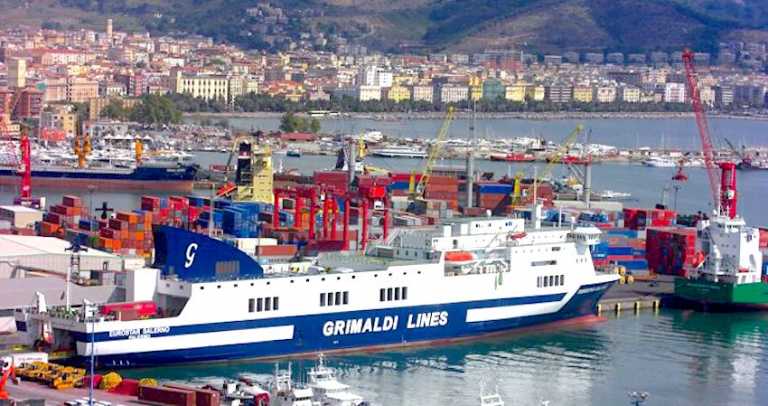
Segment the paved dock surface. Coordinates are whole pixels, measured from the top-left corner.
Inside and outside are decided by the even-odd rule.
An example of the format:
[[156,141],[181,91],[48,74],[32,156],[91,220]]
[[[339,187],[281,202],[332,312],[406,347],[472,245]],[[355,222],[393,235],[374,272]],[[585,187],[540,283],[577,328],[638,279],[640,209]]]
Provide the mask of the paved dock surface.
[[[57,390],[32,382],[22,382],[18,385],[8,382],[5,387],[11,398],[19,400],[34,399],[46,399],[45,405],[62,405],[68,401],[80,399],[88,397],[88,389],[77,389]],[[114,394],[99,390],[94,390],[94,399],[98,401],[105,401],[110,402],[113,406],[124,405],[141,405],[145,403],[139,403],[135,397]]]

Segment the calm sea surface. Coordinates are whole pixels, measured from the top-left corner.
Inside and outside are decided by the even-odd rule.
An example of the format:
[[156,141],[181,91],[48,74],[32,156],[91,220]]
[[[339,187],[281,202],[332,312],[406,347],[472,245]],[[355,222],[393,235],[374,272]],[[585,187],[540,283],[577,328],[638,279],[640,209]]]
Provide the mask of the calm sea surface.
[[[586,119],[530,120],[506,118],[477,120],[476,133],[478,137],[493,138],[511,138],[517,136],[542,136],[546,139],[554,141],[563,140],[578,124],[582,124],[591,131],[591,142],[607,144],[625,148],[646,146],[651,147],[669,147],[687,150],[698,150],[700,145],[694,118],[685,118],[643,119],[639,118],[613,119]],[[325,119],[321,121],[323,131],[331,133],[359,133],[369,129],[377,130],[391,136],[419,138],[434,138],[443,121],[436,119],[406,119],[378,120],[357,118],[359,119]],[[709,119],[710,132],[714,143],[726,149],[725,137],[735,145],[768,146],[768,121],[721,118]],[[229,122],[234,128],[249,129],[278,130],[280,117],[266,118],[249,118],[229,118]],[[449,138],[462,138],[467,137],[470,119],[455,119],[449,129]],[[189,122],[197,119],[190,118]]]
[[[467,406],[479,405],[478,394],[482,385],[498,388],[507,405],[539,406],[542,400],[549,400],[551,406],[576,405],[629,405],[628,391],[645,391],[651,393],[646,405],[712,406],[729,405],[768,405],[768,361],[765,344],[768,339],[768,315],[761,313],[737,314],[704,314],[694,312],[665,310],[656,315],[648,311],[637,316],[628,314],[584,326],[542,332],[526,333],[456,345],[357,355],[333,356],[328,363],[338,369],[341,380],[378,405],[440,406],[445,405]],[[273,363],[246,362],[229,364],[213,364],[125,371],[130,376],[190,381],[213,377],[235,377],[240,373],[271,374]],[[293,361],[295,379],[302,379],[301,373],[313,365],[315,360]]]

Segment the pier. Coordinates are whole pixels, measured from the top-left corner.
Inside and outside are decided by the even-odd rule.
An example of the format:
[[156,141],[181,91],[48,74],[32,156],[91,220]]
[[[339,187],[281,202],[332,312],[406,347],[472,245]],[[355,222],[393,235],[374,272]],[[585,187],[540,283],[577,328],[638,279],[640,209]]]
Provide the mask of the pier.
[[657,310],[663,307],[667,307],[673,305],[674,277],[661,275],[653,279],[637,281],[629,284],[616,284],[609,289],[601,300],[598,305],[598,314],[621,313],[629,311],[636,312],[649,309],[653,310]]

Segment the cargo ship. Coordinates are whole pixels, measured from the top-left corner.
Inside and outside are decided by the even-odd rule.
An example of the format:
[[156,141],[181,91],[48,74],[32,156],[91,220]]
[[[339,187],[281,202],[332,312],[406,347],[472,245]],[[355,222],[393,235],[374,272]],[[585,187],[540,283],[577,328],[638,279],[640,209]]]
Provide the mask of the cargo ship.
[[[148,163],[138,166],[122,168],[118,167],[102,167],[80,168],[61,166],[32,166],[32,187],[61,188],[72,190],[95,187],[101,190],[160,190],[172,192],[191,192],[197,171],[197,165],[174,163]],[[0,167],[0,185],[17,185],[19,181],[16,168]]]
[[760,236],[758,228],[747,227],[743,217],[719,214],[710,219],[700,220],[697,225],[696,260],[688,277],[675,278],[674,296],[706,309],[718,310],[760,308],[768,308],[768,283],[762,280],[762,254],[759,246]]
[[595,271],[590,251],[599,241],[601,232],[593,227],[541,227],[539,219],[526,226],[523,219],[486,217],[452,220],[437,226],[395,229],[386,239],[370,244],[364,254],[339,252],[322,254],[312,261],[262,264],[249,254],[215,238],[169,226],[155,226],[154,233],[156,255],[153,267],[128,270],[125,279],[126,302],[154,301],[157,306],[156,314],[145,302],[138,307],[142,314],[113,311],[121,306],[96,307],[85,304],[67,311],[46,306],[39,294],[36,306],[15,312],[16,326],[42,350],[71,353],[73,363],[85,363],[93,352],[99,367],[139,367],[163,364],[253,358],[279,358],[312,354],[371,350],[454,342],[526,328],[590,320],[603,293],[618,280],[618,275]]

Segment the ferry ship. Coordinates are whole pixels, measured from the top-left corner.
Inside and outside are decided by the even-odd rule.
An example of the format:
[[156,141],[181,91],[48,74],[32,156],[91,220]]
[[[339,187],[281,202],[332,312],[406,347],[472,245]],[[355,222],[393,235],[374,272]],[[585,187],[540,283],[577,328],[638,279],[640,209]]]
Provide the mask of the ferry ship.
[[254,258],[224,242],[200,234],[166,226],[157,226],[154,231],[156,250],[153,267],[125,271],[125,301],[153,301],[160,310],[150,318],[115,317],[114,313],[103,314],[86,305],[69,311],[46,308],[40,297],[37,306],[15,312],[18,331],[29,333],[29,339],[51,351],[72,351],[73,362],[85,363],[93,350],[100,367],[140,367],[160,364],[252,358],[274,358],[452,342],[593,315],[604,292],[619,279],[617,275],[596,272],[590,255],[602,232],[593,227],[555,228],[542,227],[538,220],[527,229],[522,219],[488,217],[460,219],[432,227],[395,229],[386,239],[370,245],[364,255],[339,252],[326,254],[307,262],[260,264]]
[[371,150],[369,154],[373,156],[379,157],[392,158],[426,158],[427,154],[425,151],[411,147],[399,147],[395,146],[393,147],[383,148]]

